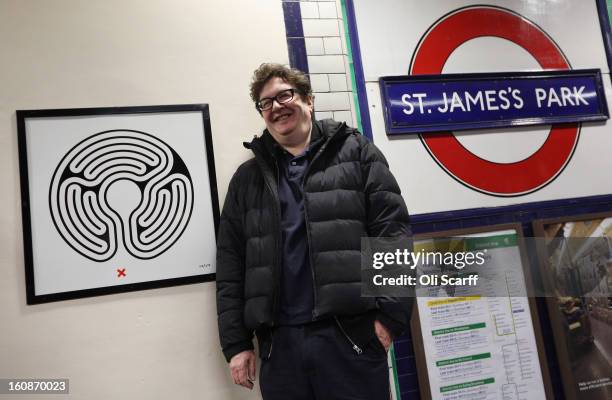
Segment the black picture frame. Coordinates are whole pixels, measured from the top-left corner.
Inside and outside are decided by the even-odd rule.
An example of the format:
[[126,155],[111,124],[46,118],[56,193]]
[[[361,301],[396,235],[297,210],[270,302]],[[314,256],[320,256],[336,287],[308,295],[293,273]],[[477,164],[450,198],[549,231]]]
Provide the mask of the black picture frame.
[[[28,305],[103,295],[197,283],[215,280],[214,250],[204,256],[207,262],[189,266],[188,274],[180,270],[185,267],[177,258],[148,270],[146,266],[175,251],[191,259],[200,257],[194,244],[198,239],[193,236],[204,231],[202,248],[214,249],[220,216],[209,108],[207,104],[181,104],[146,106],[26,110],[16,110],[22,209],[26,299]],[[125,235],[115,229],[115,254],[108,260],[109,250],[101,256],[94,252],[82,251],[77,239],[71,243],[72,236],[55,214],[69,213],[69,205],[53,208],[55,196],[51,195],[55,181],[65,182],[69,168],[60,169],[60,165],[81,143],[84,147],[94,135],[100,143],[103,138],[114,141],[117,146],[125,146],[125,141],[150,140],[159,153],[170,154],[166,179],[177,182],[173,177],[180,176],[186,184],[171,183],[177,187],[184,187],[176,192],[169,191],[170,185],[151,189],[149,170],[139,178],[149,177],[149,181],[138,181],[138,188],[149,188],[148,199],[153,200],[153,191],[171,193],[158,202],[160,208],[152,209],[150,219],[163,218],[162,222],[156,221],[157,228],[150,226],[149,237],[158,236],[147,244],[143,241],[129,251]],[[122,283],[110,284],[106,274],[99,285],[89,281],[88,275],[82,273],[83,288],[65,276],[64,261],[42,265],[41,258],[55,254],[56,250],[82,262],[82,268],[105,264],[104,268],[112,267],[111,261],[122,252],[134,256],[134,266],[139,272]],[[33,233],[33,227],[43,226],[40,231],[51,232],[50,221],[55,225],[58,245],[51,251],[44,252],[39,246],[47,242]],[[48,192],[48,220],[41,216],[45,213],[40,194],[45,191],[45,179],[37,176],[48,174],[49,165],[57,164]],[[52,289],[40,289],[48,276],[49,269],[60,268],[56,273],[66,288]],[[115,151],[112,156],[115,170],[125,174],[121,162],[130,159]],[[174,148],[180,142],[184,149],[191,148],[187,159]],[[107,233],[97,238],[112,238],[110,225],[103,228]],[[169,239],[160,239],[155,229],[171,235]],[[39,162],[41,154],[47,155],[54,152],[48,159],[56,161]],[[159,129],[136,129],[140,123],[150,127],[159,125]],[[72,146],[68,152],[62,154],[58,141],[66,148]],[[73,206],[72,213],[82,221],[81,214]],[[155,271],[156,276],[146,279],[147,271]],[[118,278],[127,278],[126,267]],[[166,130],[164,139],[157,133],[151,133]],[[115,121],[124,121],[112,129]],[[104,197],[104,204],[110,192],[106,191]],[[176,214],[171,215],[172,207],[176,207]],[[107,172],[106,179],[116,172]],[[140,240],[140,233],[131,236]],[[172,146],[167,145],[164,141],[172,141]],[[189,245],[182,246],[188,237]],[[120,136],[120,132],[134,137]],[[141,201],[146,196],[140,191]],[[123,147],[113,147],[117,152]],[[164,214],[165,207],[171,209]],[[118,236],[124,240],[119,244]],[[199,272],[191,271],[197,267]]]

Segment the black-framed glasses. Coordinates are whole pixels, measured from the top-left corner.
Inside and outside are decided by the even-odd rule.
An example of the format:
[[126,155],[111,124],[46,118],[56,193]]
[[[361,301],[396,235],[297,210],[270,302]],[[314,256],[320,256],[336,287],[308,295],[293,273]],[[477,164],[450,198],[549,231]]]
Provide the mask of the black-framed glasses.
[[287,89],[279,92],[273,97],[269,97],[260,99],[256,104],[256,108],[260,111],[265,111],[270,110],[273,106],[274,100],[279,104],[284,104],[288,103],[293,100],[295,93],[295,89]]

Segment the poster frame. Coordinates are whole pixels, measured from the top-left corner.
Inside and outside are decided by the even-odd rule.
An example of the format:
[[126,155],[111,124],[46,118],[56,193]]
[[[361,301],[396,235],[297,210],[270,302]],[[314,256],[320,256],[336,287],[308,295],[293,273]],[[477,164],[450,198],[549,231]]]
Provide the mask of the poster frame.
[[[555,298],[546,296],[546,302],[557,359],[561,375],[564,394],[568,400],[577,400],[581,397],[577,395],[576,389],[577,385],[571,366],[570,356],[567,350],[567,336],[562,328],[562,324]],[[545,238],[545,226],[559,223],[576,222],[581,222],[612,217],[612,211],[604,212],[580,214],[550,218],[543,218],[532,220],[532,226],[535,237],[541,238]],[[551,277],[549,273],[548,258],[546,255],[546,251],[541,244],[536,248],[538,261],[544,287],[545,293],[553,293],[554,287]]]
[[[508,223],[447,230],[414,235],[414,241],[431,239],[454,236],[463,236],[472,234],[492,232],[507,230],[514,230],[517,234],[517,243],[521,257],[523,272],[530,310],[530,314],[534,331],[538,357],[546,399],[554,399],[552,385],[548,369],[548,365],[536,303],[534,296],[534,285],[522,228],[520,223]],[[413,339],[416,364],[418,373],[418,379],[421,397],[428,399],[432,398],[423,338],[420,321],[420,316],[417,303],[415,300],[410,326],[411,334]]]
[[153,114],[195,112],[201,114],[202,125],[205,147],[202,152],[207,168],[208,181],[214,225],[214,238],[217,235],[220,217],[212,135],[208,104],[176,104],[168,105],[82,108],[16,110],[21,197],[22,224],[26,293],[26,303],[30,305],[81,298],[190,284],[216,280],[216,274],[207,272],[200,274],[163,279],[143,281],[133,283],[104,286],[43,294],[36,294],[35,279],[35,271],[32,235],[32,219],[30,203],[30,181],[29,176],[35,171],[30,171],[28,160],[28,140],[33,141],[28,136],[26,121],[41,118],[68,118],[72,119],[129,114]]

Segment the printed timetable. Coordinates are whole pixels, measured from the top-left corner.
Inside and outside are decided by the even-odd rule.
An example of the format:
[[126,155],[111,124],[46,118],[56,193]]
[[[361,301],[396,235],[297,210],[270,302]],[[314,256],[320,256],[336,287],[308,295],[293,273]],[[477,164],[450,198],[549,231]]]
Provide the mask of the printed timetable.
[[[445,288],[441,286],[434,293],[430,287],[417,293],[417,304],[425,358],[432,399],[447,400],[517,400],[542,399],[546,397],[532,318],[516,231],[506,230],[473,235],[459,243],[463,250],[468,246],[487,249],[487,262],[477,269],[484,284],[477,287],[454,288],[452,293],[447,293]],[[442,266],[422,265],[417,268],[418,273],[428,273]],[[415,251],[420,247],[431,247],[434,242],[430,240],[415,242]]]

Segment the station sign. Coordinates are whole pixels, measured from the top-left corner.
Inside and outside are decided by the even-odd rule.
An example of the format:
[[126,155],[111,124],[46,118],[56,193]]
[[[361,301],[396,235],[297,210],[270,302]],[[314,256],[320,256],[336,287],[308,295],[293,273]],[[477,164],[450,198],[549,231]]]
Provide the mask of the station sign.
[[583,70],[545,71],[502,73],[423,75],[383,77],[379,79],[387,135],[462,130],[562,123],[602,121],[607,120],[609,116],[600,69]]

